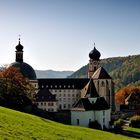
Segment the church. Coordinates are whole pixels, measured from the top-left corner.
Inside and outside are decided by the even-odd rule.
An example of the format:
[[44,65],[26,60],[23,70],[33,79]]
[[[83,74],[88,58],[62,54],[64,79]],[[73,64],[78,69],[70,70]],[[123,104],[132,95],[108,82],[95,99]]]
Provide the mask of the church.
[[107,128],[109,127],[110,115],[112,109],[113,111],[115,107],[114,100],[114,86],[112,78],[110,76],[103,67],[100,66],[100,58],[101,54],[100,53],[96,48],[94,43],[94,48],[89,54],[89,65],[88,74],[87,78],[79,78],[71,79],[67,78],[45,79],[47,78],[41,79],[37,79],[34,69],[28,64],[23,61],[23,47],[20,42],[19,38],[19,42],[16,48],[16,57],[15,62],[10,64],[10,67],[15,67],[19,69],[25,78],[27,78],[33,85],[36,89],[35,93],[32,94],[35,100],[35,102],[38,108],[42,109],[49,112],[68,111],[68,109],[71,113],[71,122],[73,125],[88,126],[89,122],[97,120],[101,125],[102,130],[104,126]]
[[[39,108],[43,109],[47,111],[51,110],[52,111],[67,110],[71,110],[71,109],[80,98],[84,96],[83,94],[87,88],[89,81],[92,80],[95,86],[96,90],[99,95],[99,96],[104,97],[111,109],[114,110],[114,86],[112,78],[109,75],[104,68],[100,66],[100,57],[101,55],[99,51],[95,48],[95,44],[94,43],[94,48],[89,54],[89,63],[88,78],[79,78],[71,79],[67,78],[59,79],[38,79],[38,92],[36,95],[36,102]],[[56,100],[54,102],[54,98],[52,101],[44,100],[45,96],[44,97],[45,91],[50,95],[50,100],[51,98],[51,94],[54,95]],[[56,108],[54,109],[53,103],[54,104]],[[51,103],[52,106],[50,106]]]

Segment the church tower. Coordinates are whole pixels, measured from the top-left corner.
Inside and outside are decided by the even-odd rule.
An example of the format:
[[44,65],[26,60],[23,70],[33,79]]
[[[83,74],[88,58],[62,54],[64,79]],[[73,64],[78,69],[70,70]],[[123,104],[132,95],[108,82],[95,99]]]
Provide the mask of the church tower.
[[23,62],[23,47],[20,43],[20,37],[19,39],[19,43],[16,47],[16,62],[21,62],[19,63]]
[[94,44],[94,48],[89,54],[89,59],[90,57],[89,64],[88,77],[89,78],[91,78],[94,73],[100,66],[100,58],[101,54],[100,53],[95,47],[95,42]]

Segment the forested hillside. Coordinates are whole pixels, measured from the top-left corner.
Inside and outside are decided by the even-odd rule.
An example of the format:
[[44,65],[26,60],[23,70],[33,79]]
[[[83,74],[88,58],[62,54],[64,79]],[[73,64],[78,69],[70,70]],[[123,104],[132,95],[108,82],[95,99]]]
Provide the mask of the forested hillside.
[[[118,57],[103,59],[101,61],[101,66],[103,66],[113,79],[115,84],[115,91],[116,91],[122,88],[122,87],[131,85],[136,86],[140,85],[140,55],[134,55],[132,56],[122,57]],[[80,69],[74,73],[70,76],[67,78],[86,78],[87,76],[88,69],[88,65],[84,66]]]

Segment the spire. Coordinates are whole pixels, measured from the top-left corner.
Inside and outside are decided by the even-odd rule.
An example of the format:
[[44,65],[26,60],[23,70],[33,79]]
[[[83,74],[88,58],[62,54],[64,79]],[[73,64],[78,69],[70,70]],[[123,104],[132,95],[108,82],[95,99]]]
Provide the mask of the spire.
[[21,39],[20,38],[21,35],[19,35],[19,43],[16,47],[16,51],[24,52],[23,51],[23,47],[20,42]]
[[21,35],[19,33],[19,46],[20,44],[20,39]]
[[95,41],[94,43],[94,49],[95,47]]
[[19,42],[17,46],[16,47],[16,62],[23,62],[23,47],[20,42],[20,34],[19,37]]

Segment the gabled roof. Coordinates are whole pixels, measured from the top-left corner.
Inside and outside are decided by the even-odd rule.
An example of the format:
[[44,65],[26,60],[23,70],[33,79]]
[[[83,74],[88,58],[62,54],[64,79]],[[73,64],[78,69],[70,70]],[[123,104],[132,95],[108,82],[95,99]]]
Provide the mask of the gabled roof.
[[87,87],[87,90],[85,91],[86,93],[85,92],[85,97],[88,97],[93,98],[91,97],[95,98],[93,97],[99,97],[98,93],[97,92],[94,84],[92,79],[91,78]]
[[54,95],[46,88],[42,88],[44,89],[40,89],[36,95],[36,97],[35,97],[37,102],[44,101],[56,101],[56,95]]
[[110,108],[107,102],[104,97],[101,97],[97,98],[96,102],[94,104],[94,109],[97,110],[105,110]]
[[103,67],[99,67],[101,68],[98,68],[95,72],[92,77],[92,79],[112,79],[110,76]]
[[82,98],[78,100],[78,102],[73,106],[75,107],[71,109],[73,110],[78,110],[85,111],[92,110],[92,108],[91,104],[88,99],[89,98]]
[[96,110],[100,111],[101,110],[106,110],[110,108],[108,104],[105,100],[104,97],[98,97],[96,101],[91,103],[88,98],[81,98],[74,106],[71,110],[74,111],[89,111],[92,110],[90,111],[94,110],[92,111]]

